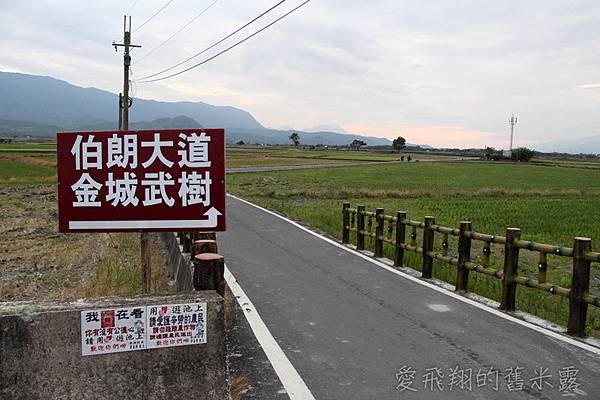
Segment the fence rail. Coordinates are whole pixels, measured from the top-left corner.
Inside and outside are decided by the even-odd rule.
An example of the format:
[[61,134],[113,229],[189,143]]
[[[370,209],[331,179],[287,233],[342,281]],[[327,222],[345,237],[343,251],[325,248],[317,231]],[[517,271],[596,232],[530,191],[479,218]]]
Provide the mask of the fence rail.
[[[351,232],[355,232],[357,237],[356,246],[357,250],[365,250],[365,237],[373,238],[374,247],[373,252],[375,257],[382,257],[384,242],[394,247],[394,266],[403,266],[405,251],[422,255],[422,278],[428,279],[433,277],[433,261],[436,260],[456,266],[456,291],[461,293],[468,292],[469,273],[474,272],[483,274],[503,281],[500,308],[507,311],[515,311],[517,284],[566,298],[569,298],[569,314],[567,328],[567,334],[584,338],[588,305],[600,307],[600,297],[591,295],[589,291],[591,262],[600,262],[600,253],[592,251],[592,242],[590,238],[576,237],[572,248],[538,243],[521,239],[521,230],[517,228],[508,228],[505,236],[497,236],[473,231],[471,221],[462,221],[459,228],[455,228],[437,225],[433,216],[426,216],[423,221],[409,220],[405,211],[397,211],[394,216],[384,214],[384,208],[378,208],[373,212],[366,211],[364,205],[359,205],[354,209],[350,208],[350,202],[343,202],[343,218],[342,243],[349,244]],[[548,254],[572,259],[571,287],[567,288],[546,282],[547,258]],[[538,252],[538,272],[537,279],[518,274],[520,250]],[[503,270],[490,267],[491,244],[504,245],[504,257]],[[471,258],[473,241],[482,243],[481,263],[473,262]],[[458,238],[457,257],[449,256],[449,237]],[[442,234],[441,252],[435,252],[435,233]],[[421,247],[416,241],[421,230]]]

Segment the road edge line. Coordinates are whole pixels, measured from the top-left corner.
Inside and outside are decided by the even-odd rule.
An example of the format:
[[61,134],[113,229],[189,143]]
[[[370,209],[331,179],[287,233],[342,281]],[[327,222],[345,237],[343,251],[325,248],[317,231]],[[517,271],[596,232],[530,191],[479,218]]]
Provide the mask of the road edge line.
[[476,301],[447,290],[434,284],[413,276],[389,266],[383,263],[320,234],[284,216],[231,194],[227,193],[228,196],[254,207],[285,221],[308,233],[350,253],[358,256],[388,271],[421,285],[476,307],[487,312],[526,327],[550,337],[564,342],[570,344],[600,356],[600,348],[594,346],[566,336],[538,325],[525,321]]
[[302,378],[287,357],[272,335],[252,302],[246,294],[231,271],[225,265],[224,276],[227,283],[243,312],[254,334],[274,369],[287,393],[291,400],[316,400]]

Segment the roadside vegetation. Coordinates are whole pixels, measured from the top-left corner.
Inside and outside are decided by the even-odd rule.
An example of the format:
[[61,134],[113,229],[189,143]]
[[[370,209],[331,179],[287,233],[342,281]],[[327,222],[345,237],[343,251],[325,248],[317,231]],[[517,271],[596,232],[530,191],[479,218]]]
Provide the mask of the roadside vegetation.
[[[461,220],[471,220],[475,231],[503,236],[507,227],[521,227],[523,239],[555,245],[572,246],[574,236],[586,236],[595,239],[594,250],[600,250],[600,225],[594,222],[600,220],[600,181],[597,170],[558,168],[516,163],[490,162],[457,162],[452,163],[414,163],[371,165],[315,170],[286,171],[233,175],[228,178],[228,188],[230,192],[284,214],[337,238],[341,239],[341,209],[343,200],[349,200],[353,207],[363,203],[370,212],[377,207],[384,207],[388,216],[399,210],[407,211],[411,219],[422,220],[425,215],[435,215],[436,223],[457,228]],[[564,299],[527,288],[518,287],[517,308],[563,325],[567,323],[568,302]],[[501,289],[500,281],[479,274],[471,273],[470,290],[489,298],[499,301]],[[570,285],[571,266],[568,259],[549,256],[548,281],[566,287]],[[523,250],[519,267],[522,274],[535,277],[537,273],[537,257],[532,253]],[[455,280],[455,268],[436,261],[434,276],[453,284]],[[600,314],[596,307],[590,306],[588,324],[591,333],[600,337]],[[592,294],[598,294],[600,290],[600,268],[595,262],[592,266]],[[491,263],[492,267],[502,269],[503,247],[494,247]],[[409,253],[406,259],[406,265],[420,271],[422,259]],[[471,255],[478,258],[483,254],[475,244]],[[386,245],[386,256],[392,258],[392,248]],[[456,251],[456,243],[450,242],[450,249]],[[439,234],[435,242],[442,242]]]
[[[62,234],[58,232],[57,189],[56,180],[56,145],[52,143],[13,143],[0,145],[0,301],[25,300],[71,299],[112,295],[128,295],[142,293],[139,253],[139,234],[126,233]],[[161,274],[165,271],[160,264],[164,259],[157,247],[152,267],[154,271],[152,286],[160,290],[165,288],[167,278]]]

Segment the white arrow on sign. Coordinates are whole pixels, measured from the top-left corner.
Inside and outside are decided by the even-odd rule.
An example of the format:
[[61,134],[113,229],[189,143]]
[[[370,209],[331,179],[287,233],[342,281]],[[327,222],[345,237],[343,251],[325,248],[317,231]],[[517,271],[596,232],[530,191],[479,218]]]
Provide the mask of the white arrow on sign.
[[213,228],[217,226],[218,222],[218,217],[224,214],[212,207],[203,215],[208,217],[207,219],[197,220],[151,220],[139,221],[135,220],[113,221],[69,221],[69,229],[77,229],[81,230],[90,229],[163,229],[198,228]]
[[211,207],[204,215],[204,216],[208,216],[208,220],[201,220],[196,222],[204,223],[204,225],[195,226],[193,227],[204,228],[209,228],[216,227],[217,225],[218,216],[220,216],[223,214],[216,209],[217,208]]

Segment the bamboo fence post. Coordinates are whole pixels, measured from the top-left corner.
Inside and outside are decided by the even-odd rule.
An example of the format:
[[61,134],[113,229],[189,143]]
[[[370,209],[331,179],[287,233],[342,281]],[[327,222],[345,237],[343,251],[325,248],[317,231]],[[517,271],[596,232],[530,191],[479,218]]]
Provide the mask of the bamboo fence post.
[[468,283],[469,271],[466,267],[466,263],[470,261],[471,247],[472,242],[471,237],[466,233],[472,231],[472,223],[469,221],[461,221],[460,226],[458,244],[458,260],[457,275],[455,291],[462,293],[468,291]]
[[342,212],[343,216],[342,242],[343,244],[347,244],[349,243],[350,233],[350,224],[349,211],[350,203],[348,202],[344,202],[343,204],[343,208]]
[[573,268],[571,286],[569,297],[569,318],[567,328],[567,334],[574,336],[585,337],[585,329],[588,304],[583,300],[589,291],[591,262],[585,258],[586,252],[592,251],[592,243],[590,238],[576,237],[574,242],[573,253]]
[[431,225],[435,224],[435,219],[431,216],[426,216],[424,220],[423,237],[423,241],[422,245],[423,251],[423,259],[422,278],[427,279],[432,278],[433,256],[432,258],[428,253],[434,251],[434,232],[431,228]]
[[383,219],[384,215],[384,208],[377,208],[375,213],[376,225],[375,234],[374,257],[383,257],[383,239],[385,220]]
[[540,283],[544,283],[546,282],[547,272],[547,253],[543,252],[539,252],[538,273],[538,282]]
[[365,231],[364,233],[365,225],[365,215],[364,217],[365,205],[358,205],[357,208],[357,250],[364,250],[365,244]]
[[397,267],[402,267],[404,258],[404,249],[402,246],[405,242],[405,229],[404,220],[406,219],[407,213],[403,211],[396,211],[396,225],[395,250],[394,265]]
[[505,257],[503,275],[503,285],[501,303],[499,308],[508,311],[515,311],[516,295],[516,287],[517,285],[514,279],[518,274],[518,269],[519,249],[516,245],[516,243],[520,238],[521,230],[517,228],[508,228],[506,232]]

